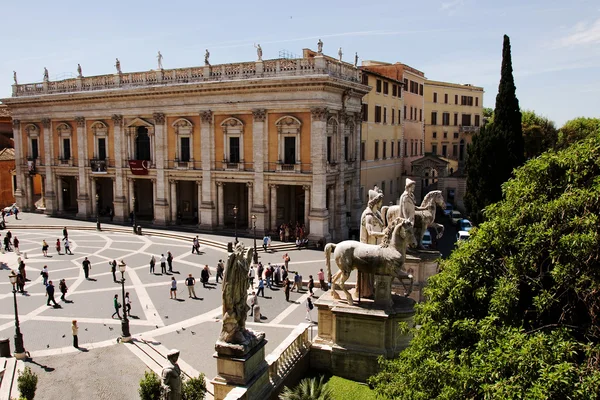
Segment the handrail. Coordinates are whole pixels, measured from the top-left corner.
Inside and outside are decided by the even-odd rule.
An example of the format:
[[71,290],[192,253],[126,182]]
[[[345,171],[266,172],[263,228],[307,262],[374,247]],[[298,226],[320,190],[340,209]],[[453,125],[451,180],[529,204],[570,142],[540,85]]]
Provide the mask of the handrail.
[[289,334],[288,336],[275,350],[265,357],[265,359],[268,365],[270,382],[274,388],[280,384],[295,365],[297,361],[305,355],[310,350],[310,342],[308,332],[310,328],[310,324],[302,323]]

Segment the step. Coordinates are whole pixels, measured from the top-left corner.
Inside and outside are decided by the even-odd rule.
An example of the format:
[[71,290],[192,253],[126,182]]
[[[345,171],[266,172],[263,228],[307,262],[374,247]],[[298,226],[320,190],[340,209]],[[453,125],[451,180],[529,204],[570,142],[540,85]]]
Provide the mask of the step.
[[13,396],[13,386],[18,391],[17,384],[17,360],[14,358],[4,358],[4,369],[0,383],[0,399],[4,400],[5,399],[7,400],[11,398],[11,396],[18,398],[18,392],[17,396]]

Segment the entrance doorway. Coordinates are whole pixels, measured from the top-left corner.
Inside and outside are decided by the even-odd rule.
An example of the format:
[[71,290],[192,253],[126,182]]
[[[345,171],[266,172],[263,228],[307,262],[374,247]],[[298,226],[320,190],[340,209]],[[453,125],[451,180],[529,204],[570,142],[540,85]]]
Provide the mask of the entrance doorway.
[[236,220],[233,209],[237,206],[237,228],[248,228],[248,189],[245,183],[226,183],[223,192],[224,198],[222,203],[224,206],[224,226],[228,228],[235,228]]
[[58,194],[62,197],[62,211],[69,213],[77,213],[78,209],[77,199],[77,182],[74,176],[63,176],[58,179],[62,179],[62,193]]
[[283,223],[290,224],[294,227],[298,222],[300,225],[308,223],[304,219],[305,211],[304,207],[305,201],[305,192],[301,185],[280,185],[277,190],[277,200],[276,219],[277,227]]
[[153,182],[148,179],[134,179],[134,188],[135,200],[134,205],[137,219],[148,220],[154,220],[154,209]]
[[198,191],[195,181],[177,181],[177,211],[181,216],[181,224],[198,224],[198,211],[197,207],[198,203]]
[[113,183],[112,178],[96,178],[96,192],[99,196],[98,205],[99,209],[98,210],[100,216],[109,216],[109,211],[113,206]]

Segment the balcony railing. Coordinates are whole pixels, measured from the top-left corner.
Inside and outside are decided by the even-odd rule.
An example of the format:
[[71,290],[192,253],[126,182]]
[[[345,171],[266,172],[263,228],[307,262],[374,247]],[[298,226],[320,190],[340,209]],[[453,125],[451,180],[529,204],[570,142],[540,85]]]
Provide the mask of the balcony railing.
[[106,174],[108,165],[107,160],[93,159],[90,162],[91,172],[95,174]]
[[272,172],[291,173],[295,174],[304,173],[312,173],[312,163],[304,163],[286,164],[280,161],[273,163],[265,163],[265,172]]
[[479,132],[480,127],[479,126],[465,125],[460,125],[459,128],[459,132],[464,133],[475,133]]
[[73,166],[73,158],[59,158],[57,161],[57,165],[64,166]]

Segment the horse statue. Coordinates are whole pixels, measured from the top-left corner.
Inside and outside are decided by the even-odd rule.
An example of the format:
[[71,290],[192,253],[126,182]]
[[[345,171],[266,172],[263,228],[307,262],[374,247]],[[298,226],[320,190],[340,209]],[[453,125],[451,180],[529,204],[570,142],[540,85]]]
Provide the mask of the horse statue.
[[[436,205],[444,209],[446,205],[441,191],[436,190],[428,193],[424,198],[420,207],[426,209],[424,210],[415,211],[414,228],[414,233],[417,244],[416,245],[418,249],[424,249],[422,242],[423,237],[428,227],[434,227],[437,233],[437,239],[441,238],[444,232],[444,226],[435,222],[434,221],[436,213]],[[381,210],[381,214],[385,225],[387,226],[388,222],[400,217],[401,210],[399,205],[395,205],[391,206],[384,206]]]
[[[384,231],[385,235],[380,245],[368,244],[352,240],[343,241],[338,244],[330,243],[325,246],[325,253],[328,276],[331,276],[330,258],[332,253],[339,270],[331,279],[331,285],[332,295],[335,300],[340,298],[335,289],[336,284],[340,286],[346,295],[349,306],[353,304],[352,296],[345,287],[345,283],[349,278],[353,269],[357,269],[359,272],[396,277],[400,279],[410,278],[407,272],[403,270],[407,244],[416,245],[413,232],[412,224],[408,219],[396,218]],[[336,283],[341,278],[341,284]]]

